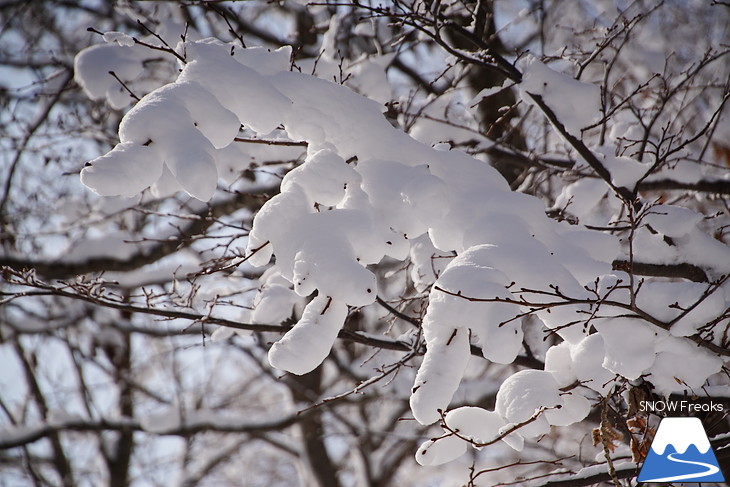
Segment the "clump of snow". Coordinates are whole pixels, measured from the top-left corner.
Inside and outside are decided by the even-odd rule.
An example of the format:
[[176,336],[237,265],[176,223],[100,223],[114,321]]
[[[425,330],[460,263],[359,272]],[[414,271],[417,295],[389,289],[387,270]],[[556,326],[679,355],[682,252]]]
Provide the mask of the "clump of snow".
[[328,206],[334,206],[341,202],[345,195],[346,188],[350,185],[359,185],[361,178],[360,174],[347,164],[337,153],[330,149],[322,149],[314,152],[310,150],[304,163],[291,171],[283,178],[281,185],[281,191],[286,192],[291,185],[298,185],[302,187],[312,205],[317,204]]
[[468,102],[468,106],[472,106],[477,104],[489,97],[514,85],[513,81],[506,79],[501,85],[485,88],[480,91]]
[[[347,85],[352,88],[358,93],[365,94],[370,98],[384,105],[393,99],[391,85],[388,81],[385,69],[391,62],[395,56],[395,52],[374,57],[369,57],[365,54],[350,63],[345,69],[351,77],[347,81]],[[358,24],[359,27],[365,24]]]
[[[415,238],[426,232],[429,226],[445,217],[445,207],[443,203],[445,196],[444,182],[431,174],[427,166],[423,165],[412,167],[392,161],[370,160],[357,165],[358,171],[363,177],[362,188],[369,196],[372,205],[384,224],[409,238]],[[398,207],[400,211],[393,211],[393,207]]]
[[604,167],[608,170],[611,175],[611,180],[614,185],[618,187],[634,188],[635,184],[650,170],[651,165],[647,163],[643,163],[629,157],[612,155],[609,148],[600,147],[597,151],[597,155]]
[[125,46],[132,47],[135,43],[132,37],[125,33],[116,31],[110,31],[103,34],[104,41],[111,44],[116,43],[121,46]]
[[637,304],[643,309],[659,320],[673,323],[670,329],[670,333],[675,336],[691,336],[698,332],[699,328],[721,315],[728,305],[721,290],[713,290],[708,284],[689,282],[668,282],[654,281],[645,283],[643,287],[637,295]]
[[[564,406],[564,402],[559,393],[559,387],[552,374],[546,371],[534,370],[522,370],[512,375],[503,382],[497,394],[496,401],[496,411],[506,422],[516,424],[528,421],[542,408],[560,408]],[[546,415],[541,414],[533,421],[525,425],[518,430],[521,436],[531,438],[537,437],[548,433],[550,429],[550,424]]]
[[424,319],[424,332],[428,345],[427,351],[416,376],[410,399],[410,404],[414,417],[420,424],[430,424],[435,422],[440,418],[439,411],[446,411],[449,403],[462,378],[470,356],[469,334],[467,329],[441,326],[427,326],[430,319],[427,315]]
[[277,342],[273,344],[268,354],[270,363],[275,367],[301,376],[311,371],[321,364],[327,356],[347,316],[347,305],[325,296],[317,296],[306,307],[299,322]]
[[[357,210],[339,209],[317,213],[302,213],[301,198],[307,199],[302,189],[279,194],[261,208],[249,238],[249,251],[270,241],[271,251],[264,250],[262,257],[248,260],[254,265],[264,265],[273,251],[277,257],[277,265],[286,279],[293,283],[295,292],[301,296],[307,296],[316,290],[355,306],[362,306],[374,302],[377,292],[377,283],[374,275],[363,266],[373,259],[381,260],[384,248],[378,249],[377,235],[367,215]],[[280,227],[282,221],[290,221],[290,227]],[[300,240],[292,240],[290,232],[297,234]],[[358,247],[353,247],[352,242],[356,242]]]
[[211,334],[211,341],[216,342],[221,342],[226,340],[232,337],[236,333],[235,329],[230,327],[220,326]]
[[605,196],[608,190],[608,186],[604,182],[597,178],[582,178],[575,182],[565,186],[562,191],[556,199],[554,207],[558,209],[566,209],[571,214],[576,216],[580,219],[587,217],[593,213],[596,207]]
[[254,310],[251,316],[252,323],[278,324],[291,317],[294,304],[299,301],[299,297],[294,292],[291,288],[291,283],[282,277],[278,268],[274,266],[267,270],[259,280],[261,286],[253,302]]
[[667,398],[671,393],[685,391],[692,393],[703,386],[707,378],[721,370],[723,363],[722,358],[706,351],[695,344],[686,340],[666,335],[657,342],[657,354],[648,379],[654,386],[657,392]]
[[499,363],[511,363],[520,350],[523,336],[520,320],[513,319],[521,312],[516,305],[502,302],[478,301],[470,300],[438,290],[439,288],[471,298],[488,300],[513,298],[506,288],[509,284],[507,276],[492,266],[499,258],[499,251],[492,245],[474,246],[453,260],[436,282],[436,288],[431,292],[427,314],[428,321],[424,323],[424,330],[437,326],[460,326],[470,329],[477,337],[486,358]]
[[89,162],[82,172],[82,182],[98,193],[104,195],[133,195],[162,178],[162,162],[180,186],[191,195],[203,201],[211,200],[217,184],[218,174],[216,163],[217,150],[230,144],[238,131],[239,123],[235,115],[224,107],[205,89],[197,83],[183,82],[164,86],[143,97],[122,119],[119,130],[121,144],[108,154]]
[[[507,425],[502,417],[496,412],[477,407],[461,407],[450,411],[446,415],[444,421],[449,430],[458,431],[461,436],[471,440],[478,445],[489,442],[498,437],[502,436],[503,430]],[[517,449],[521,447],[521,442],[513,432],[500,440]]]
[[551,409],[544,412],[546,418],[551,426],[567,426],[581,421],[587,417],[591,409],[591,404],[589,400],[578,392],[573,391],[560,396],[563,402],[561,409]]
[[580,137],[581,129],[593,123],[600,112],[600,90],[598,86],[578,81],[571,77],[553,70],[531,55],[522,60],[523,78],[519,86],[522,99],[529,104],[534,104],[534,101],[530,95],[540,96],[545,103],[557,116],[568,132],[576,137]]
[[417,451],[415,458],[420,465],[429,466],[435,466],[444,464],[452,461],[464,454],[467,450],[467,442],[455,435],[440,437],[428,440],[421,444]]
[[[470,441],[477,449],[479,444],[490,442],[501,436],[506,423],[498,413],[477,407],[466,406],[449,411],[444,417],[444,436],[433,438],[423,443],[419,448],[416,454],[416,460],[422,465],[439,465],[453,460],[465,453],[467,445]],[[514,432],[500,439],[517,450],[521,450],[523,443],[522,438]]]
[[560,387],[568,386],[574,383],[577,379],[573,367],[572,358],[570,354],[570,346],[568,342],[563,342],[557,345],[552,346],[547,350],[545,358],[545,366],[544,370],[552,373],[554,378]]
[[236,115],[242,124],[251,128],[256,132],[266,134],[274,130],[283,120],[283,114],[292,109],[292,101],[274,87],[264,76],[254,69],[239,62],[252,59],[244,56],[238,59],[230,55],[230,47],[217,40],[208,39],[186,44],[187,62],[177,82],[190,81],[202,83],[222,105],[223,104]]
[[[653,232],[645,226],[641,226],[636,230],[634,238],[634,256],[637,261],[655,264],[674,264],[681,263],[694,265],[704,270],[710,279],[730,273],[730,247],[697,229],[681,236],[673,237],[668,241],[665,236],[654,230]],[[673,226],[674,230],[669,229],[672,233],[680,232],[683,225]]]
[[[612,262],[621,254],[620,242],[612,236],[605,233],[583,230],[570,226],[562,232],[562,236],[569,242],[573,256],[579,255],[582,251],[595,261],[599,263],[605,263]],[[593,273],[593,276],[602,275],[601,271],[590,265],[589,271]],[[580,282],[586,282],[590,280],[586,275]],[[585,269],[586,265],[585,260],[581,264],[581,269]],[[574,274],[580,270],[577,268]]]
[[702,221],[703,216],[687,208],[670,205],[655,205],[650,208],[642,222],[651,226],[656,231],[664,235],[672,237],[681,237],[695,230],[697,225]]
[[81,182],[98,194],[105,196],[120,196],[131,197],[136,195],[157,181],[162,176],[163,162],[155,150],[149,147],[131,142],[125,142],[117,145],[108,153],[89,162],[81,173]]
[[107,98],[113,108],[118,109],[123,108],[133,100],[120,83],[109,72],[114,72],[117,77],[125,83],[139,76],[143,71],[143,61],[148,53],[138,47],[112,44],[102,44],[88,47],[80,52],[76,57],[74,63],[75,80],[83,89],[89,98],[96,100]]
[[596,333],[586,337],[579,342],[570,345],[570,349],[573,368],[573,372],[582,385],[594,390],[604,396],[612,389],[616,375],[605,368],[603,365],[606,354],[604,340],[601,335]]
[[260,74],[264,76],[272,75],[289,70],[291,61],[292,50],[291,46],[283,46],[275,50],[263,47],[258,47],[254,46],[243,49],[227,44],[220,44],[215,41],[207,40],[203,42],[209,44],[213,43],[221,45],[230,54],[232,46],[233,58],[242,65],[255,69]]
[[652,326],[637,319],[619,317],[594,320],[594,325],[603,339],[605,350],[603,365],[605,369],[632,380],[636,379],[653,364],[655,357],[655,343],[657,339],[657,333]]
[[662,180],[668,177],[675,181],[687,183],[695,183],[703,178],[703,173],[700,165],[693,161],[681,159],[674,162],[673,163],[670,171],[666,170],[661,170],[654,172],[645,179],[648,181]]
[[334,211],[306,215],[300,223],[303,239],[292,260],[292,278],[295,292],[301,296],[307,296],[317,290],[354,306],[362,306],[373,303],[377,294],[377,284],[375,276],[361,264],[356,251],[350,242],[348,230],[357,235],[364,229],[357,223],[368,218],[354,210],[332,210]]
[[410,275],[416,289],[420,292],[427,290],[435,281],[453,257],[436,249],[427,235],[422,235],[420,238],[411,240],[409,255],[412,266]]
[[[256,215],[249,236],[247,247],[248,262],[255,267],[259,267],[268,263],[273,255],[275,246],[285,245],[290,240],[288,236],[289,231],[301,217],[315,210],[306,206],[307,199],[304,191],[299,185],[295,185],[287,191],[276,195],[264,203]],[[291,281],[291,272],[284,276]]]

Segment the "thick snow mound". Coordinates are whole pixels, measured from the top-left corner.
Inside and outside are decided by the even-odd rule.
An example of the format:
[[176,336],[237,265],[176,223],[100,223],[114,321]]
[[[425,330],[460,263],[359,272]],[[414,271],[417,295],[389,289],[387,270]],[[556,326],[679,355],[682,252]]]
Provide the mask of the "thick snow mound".
[[[453,460],[465,453],[467,445],[471,443],[476,449],[486,443],[490,443],[496,439],[502,437],[506,424],[498,413],[480,408],[467,406],[458,408],[448,412],[444,417],[444,435],[424,442],[419,448],[416,454],[416,460],[422,465],[439,465]],[[500,439],[516,450],[521,450],[523,446],[523,440],[518,434],[512,433]]]
[[329,353],[334,342],[347,316],[347,305],[325,296],[318,296],[307,305],[299,322],[277,342],[273,344],[268,354],[270,363],[275,367],[299,375],[303,375],[313,370],[322,363]]
[[[550,372],[536,370],[523,370],[514,374],[504,381],[496,397],[496,411],[506,422],[518,424],[529,420],[542,408],[563,408],[564,402],[560,395],[558,384]],[[547,416],[542,414],[533,421],[520,428],[518,433],[525,437],[537,437],[548,433],[550,428]]]
[[533,56],[528,56],[523,62],[523,80],[519,86],[523,100],[530,104],[535,104],[529,94],[541,96],[543,100],[553,111],[569,133],[575,136],[580,136],[581,129],[591,124],[600,112],[600,88],[596,85],[581,82],[551,69]]

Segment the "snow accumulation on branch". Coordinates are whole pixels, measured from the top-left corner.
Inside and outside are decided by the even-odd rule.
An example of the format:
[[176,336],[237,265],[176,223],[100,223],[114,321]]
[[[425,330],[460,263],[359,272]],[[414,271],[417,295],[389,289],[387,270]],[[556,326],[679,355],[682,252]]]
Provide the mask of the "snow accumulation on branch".
[[[589,148],[580,133],[599,116],[599,87],[562,75],[535,60],[523,64],[519,88],[525,101],[538,107],[567,142],[604,182],[590,191],[615,191],[636,224],[631,255],[623,255],[616,236],[547,218],[545,205],[537,198],[514,191],[491,165],[444,145],[428,147],[395,128],[383,117],[380,105],[337,84],[290,70],[290,50],[242,49],[213,39],[181,42],[175,50],[186,55],[177,80],[146,95],[124,116],[119,129],[120,143],[107,154],[89,162],[80,175],[83,183],[100,195],[133,196],[148,188],[157,195],[177,188],[202,201],[215,201],[218,177],[239,149],[236,142],[241,125],[266,141],[283,128],[288,140],[307,145],[305,161],[282,178],[280,192],[268,200],[256,214],[248,239],[247,262],[256,267],[268,266],[252,317],[259,323],[278,322],[289,316],[296,297],[312,297],[297,322],[269,351],[271,365],[294,374],[305,374],[324,362],[351,309],[367,306],[378,300],[378,280],[368,267],[386,258],[414,262],[414,286],[430,292],[428,306],[421,325],[426,351],[409,399],[414,418],[424,425],[442,421],[446,434],[416,455],[419,461],[433,465],[452,460],[471,442],[476,448],[495,437],[519,451],[526,441],[546,434],[552,426],[566,426],[585,419],[595,397],[604,396],[621,380],[650,382],[658,393],[665,395],[699,388],[724,365],[722,336],[707,331],[707,324],[727,320],[728,289],[721,286],[730,272],[730,249],[699,230],[700,216],[670,205],[651,207],[637,197],[637,186],[648,168],[641,162],[605,154],[600,147]],[[524,346],[521,316],[534,316],[560,340],[548,350],[543,370],[520,370],[500,386],[494,412],[472,406],[447,411],[467,367],[474,344],[491,363],[513,364]],[[91,97],[116,99],[108,79],[91,60],[116,58],[115,72],[133,77],[142,67],[125,37],[112,37],[121,44],[91,48],[78,56],[76,77]],[[687,266],[702,279],[635,282],[634,273],[659,271],[651,266]],[[417,268],[422,247],[456,255],[434,281]]]

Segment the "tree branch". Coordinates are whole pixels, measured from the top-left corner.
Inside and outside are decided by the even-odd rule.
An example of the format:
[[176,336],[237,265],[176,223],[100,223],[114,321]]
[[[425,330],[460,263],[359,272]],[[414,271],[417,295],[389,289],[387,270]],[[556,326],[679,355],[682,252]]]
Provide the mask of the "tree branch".
[[[115,309],[127,313],[139,313],[171,319],[182,319],[207,325],[212,324],[240,330],[245,330],[257,332],[272,332],[285,334],[292,326],[264,324],[245,323],[194,312],[138,306],[118,301],[114,301],[106,297],[89,293],[85,294],[60,288],[35,280],[12,269],[0,267],[0,275],[4,281],[10,284],[35,288],[41,291],[19,292],[15,293],[0,291],[0,296],[8,296],[0,304],[12,299],[36,296],[57,296],[87,302],[93,305]],[[384,336],[376,336],[362,332],[354,331],[342,328],[338,334],[338,338],[376,348],[396,351],[409,352],[413,351],[413,344]],[[533,357],[518,356],[513,363],[524,367],[540,369],[544,368],[544,363]],[[470,350],[472,355],[484,358],[480,346],[472,344]],[[425,346],[419,353],[425,353]]]
[[658,180],[642,181],[636,188],[641,191],[680,190],[730,195],[730,180],[701,180],[691,183],[682,182],[669,179],[660,179]]
[[25,137],[21,141],[9,168],[7,176],[5,180],[2,198],[0,200],[0,233],[0,241],[5,238],[6,227],[9,222],[6,217],[6,206],[9,200],[16,171],[22,157],[28,145],[38,129],[45,123],[53,109],[60,100],[68,83],[73,79],[73,71],[67,69],[64,75],[63,80],[58,90],[55,94],[41,110],[31,125],[27,128]]
[[[633,304],[598,298],[594,299],[572,298],[563,294],[556,289],[552,292],[528,289],[521,289],[517,298],[477,298],[464,295],[460,291],[454,292],[434,285],[434,289],[449,295],[473,302],[507,303],[523,307],[531,308],[530,312],[535,312],[563,306],[587,305],[592,306],[608,306],[631,312],[619,316],[627,318],[641,319],[666,331],[672,328],[670,324],[655,317]],[[700,346],[721,356],[730,357],[730,350],[705,339],[699,335],[685,337]],[[556,299],[548,302],[529,301],[524,298],[523,294],[532,294],[540,296],[550,296]],[[581,320],[564,326],[571,326],[586,320]]]
[[253,209],[258,207],[263,202],[262,197],[278,193],[279,189],[275,185],[245,193],[238,193],[234,198],[214,204],[195,213],[197,217],[181,231],[179,238],[159,241],[149,250],[139,252],[126,259],[121,259],[109,257],[94,257],[80,262],[46,261],[37,261],[6,256],[0,256],[0,265],[19,271],[26,269],[31,269],[48,279],[67,279],[79,275],[93,273],[130,271],[152,263],[189,245],[190,237],[204,233],[218,218],[245,207]]
[[[602,470],[595,473],[587,475],[581,475],[581,471],[575,474],[571,474],[571,478],[565,479],[553,479],[541,484],[536,485],[533,487],[584,487],[597,484],[603,482],[612,482],[612,475],[607,471]],[[629,464],[615,471],[615,477],[619,479],[631,478],[638,475],[637,466],[633,464]],[[582,471],[596,468],[595,467],[588,467]]]
[[624,260],[618,259],[613,261],[612,266],[613,270],[623,271],[639,275],[646,276],[676,278],[681,278],[696,282],[709,282],[709,278],[703,269],[695,265],[687,263],[669,264],[659,264],[635,262],[631,262]]
[[546,104],[541,96],[536,94],[528,93],[537,106],[538,106],[553,126],[560,134],[578,153],[596,173],[600,178],[604,180],[625,203],[635,207],[636,203],[636,195],[634,191],[622,186],[617,186],[613,183],[611,174],[593,152],[579,139],[570,133],[568,131],[552,109]]
[[279,419],[256,422],[249,422],[249,416],[237,417],[222,417],[218,414],[203,414],[199,410],[197,419],[195,412],[189,418],[181,420],[180,424],[172,425],[168,428],[144,426],[143,421],[128,418],[110,419],[71,419],[67,421],[48,423],[32,427],[18,427],[16,432],[12,429],[4,430],[0,438],[0,450],[18,447],[35,442],[45,437],[57,434],[63,431],[90,432],[110,431],[129,432],[144,432],[152,434],[187,437],[198,433],[211,431],[226,433],[243,433],[258,432],[284,429],[296,423],[311,413],[291,414]]

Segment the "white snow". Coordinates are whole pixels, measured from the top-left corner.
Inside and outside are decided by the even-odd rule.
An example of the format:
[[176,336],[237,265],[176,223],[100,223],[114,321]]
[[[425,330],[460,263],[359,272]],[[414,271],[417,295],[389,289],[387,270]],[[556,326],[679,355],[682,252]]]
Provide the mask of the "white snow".
[[429,466],[435,466],[444,464],[454,460],[464,454],[467,450],[467,442],[457,436],[453,435],[442,438],[428,440],[420,445],[415,456],[416,460],[420,465]]
[[304,163],[287,174],[281,182],[281,191],[286,192],[292,184],[301,186],[308,198],[311,204],[319,204],[327,206],[334,206],[340,203],[345,195],[346,188],[350,185],[359,185],[361,178],[360,174],[347,164],[337,153],[330,149],[324,149],[313,152],[310,150]]
[[325,296],[317,296],[306,307],[299,322],[277,342],[273,344],[268,354],[271,365],[279,369],[287,371],[297,375],[302,375],[311,371],[321,364],[327,356],[347,316],[347,305]]
[[561,409],[556,409],[546,410],[544,414],[550,424],[556,426],[567,426],[581,421],[587,417],[591,409],[591,403],[586,397],[576,391],[560,395],[563,402]]
[[[416,460],[422,465],[439,465],[452,461],[464,453],[469,440],[476,444],[482,444],[493,441],[502,434],[502,430],[506,425],[503,419],[496,412],[477,407],[466,406],[449,411],[444,418],[446,426],[443,430],[445,437],[439,436],[423,443],[419,448],[416,455]],[[518,451],[522,449],[522,438],[516,433],[512,433],[501,440]]]
[[[511,363],[520,350],[523,336],[521,321],[513,319],[520,313],[519,307],[513,304],[494,302],[472,301],[434,289],[431,293],[427,315],[428,320],[424,322],[424,331],[435,326],[441,327],[460,326],[470,329],[477,337],[486,358],[499,363]],[[491,259],[495,246],[484,245],[471,248],[450,263],[436,282],[436,286],[452,293],[459,293],[466,297],[480,299],[513,299],[512,295],[505,288],[509,284],[507,276],[489,265],[497,259]]]
[[723,359],[715,354],[711,354],[690,341],[670,336],[665,333],[663,338],[657,344],[657,353],[649,379],[660,395],[668,396],[674,392],[687,391],[693,393],[697,389],[701,388],[707,378],[721,370],[723,363]]
[[648,163],[643,163],[629,157],[617,156],[610,153],[610,149],[601,147],[596,152],[604,167],[608,170],[611,175],[611,180],[614,185],[618,187],[634,188],[638,180],[644,176],[649,171],[652,166]]
[[555,202],[554,207],[558,209],[566,209],[568,213],[577,216],[580,220],[592,214],[599,203],[605,196],[609,188],[603,181],[597,178],[581,178],[575,182],[565,186]]
[[163,160],[155,149],[132,142],[124,142],[117,145],[108,153],[88,162],[81,172],[81,182],[98,194],[105,196],[122,196],[131,197],[136,195],[157,181],[162,176]]
[[216,188],[218,177],[216,163],[217,149],[229,145],[238,131],[239,124],[234,114],[221,106],[209,92],[196,83],[185,82],[167,85],[145,96],[122,119],[119,130],[121,143],[110,153],[94,160],[82,172],[82,182],[101,195],[132,195],[159,181],[163,175],[162,162],[183,190],[202,201],[210,201]]
[[144,68],[142,61],[148,53],[136,46],[130,47],[125,45],[109,44],[102,44],[88,47],[77,54],[74,64],[74,75],[76,81],[90,98],[96,100],[107,98],[113,108],[119,109],[129,104],[133,100],[117,80],[109,72],[114,72],[118,78],[125,82],[135,79],[142,73]]
[[468,102],[468,106],[472,106],[477,104],[489,97],[493,95],[514,85],[512,81],[506,79],[501,85],[485,88],[480,91]]
[[427,234],[410,241],[410,260],[412,264],[411,277],[417,290],[422,292],[429,288],[435,281],[453,257],[439,251],[434,247]]
[[429,319],[428,315],[424,320],[424,331],[428,345],[427,351],[415,379],[410,400],[411,409],[416,420],[422,424],[431,424],[440,418],[438,410],[445,412],[462,378],[470,356],[468,329],[441,326],[437,327],[426,326]]
[[[458,408],[448,412],[445,417],[445,423],[449,429],[456,431],[462,436],[473,441],[478,444],[490,442],[501,435],[501,431],[506,425],[505,421],[500,415],[493,411],[489,411],[482,408],[466,406]],[[515,436],[514,433],[505,437],[502,441],[509,443],[508,438]]]
[[672,237],[681,237],[695,230],[697,225],[702,221],[703,216],[698,213],[687,208],[669,205],[655,205],[650,208],[647,214],[643,219],[643,223],[651,225],[654,230],[664,235]]
[[521,67],[523,71],[523,79],[519,86],[522,99],[529,104],[535,104],[530,95],[539,95],[552,110],[570,134],[579,137],[581,129],[593,123],[600,112],[600,90],[598,86],[578,81],[571,77],[553,70],[538,60],[533,56],[529,55],[521,61]]
[[253,304],[254,308],[251,318],[253,323],[278,324],[291,317],[294,304],[300,300],[291,288],[290,282],[283,278],[279,272],[278,267],[272,265],[259,280],[262,284],[260,289],[254,299]]
[[636,379],[653,364],[655,357],[655,343],[657,339],[657,332],[654,331],[654,327],[645,323],[641,320],[629,318],[607,318],[594,320],[593,324],[603,339],[605,350],[605,356],[603,362],[603,368],[632,380]]
[[552,346],[547,350],[545,358],[545,366],[544,370],[552,373],[554,378],[561,388],[573,384],[577,379],[573,368],[573,364],[570,352],[570,346],[568,342],[563,342],[559,344]]
[[[502,383],[496,398],[496,411],[506,422],[515,424],[527,421],[541,408],[563,407],[564,402],[559,393],[558,384],[549,372],[537,370],[522,370],[513,374]],[[537,419],[525,425],[518,430],[521,436],[532,438],[548,433],[550,429],[548,416],[541,414]]]
[[283,114],[292,109],[292,101],[274,87],[264,76],[254,69],[240,62],[252,61],[250,57],[235,58],[230,55],[230,47],[216,40],[209,39],[186,44],[186,49],[188,62],[177,81],[194,81],[202,84],[224,105],[235,114],[243,125],[251,128],[256,132],[266,134],[272,131],[283,122]]
[[604,341],[601,335],[596,333],[586,337],[579,342],[570,345],[573,368],[573,372],[578,380],[585,386],[598,392],[602,395],[606,394],[610,391],[614,384],[615,374],[603,367],[605,353]]
[[730,247],[697,229],[681,236],[673,237],[670,243],[665,240],[663,235],[658,233],[652,233],[645,227],[640,227],[636,232],[634,240],[634,255],[637,260],[647,263],[664,264],[671,264],[682,263],[691,264],[704,269],[710,278],[716,278],[730,272]]
[[689,282],[667,282],[656,281],[644,283],[644,288],[637,294],[637,303],[641,308],[660,320],[668,322],[678,319],[672,326],[670,331],[673,336],[690,336],[696,334],[698,329],[723,313],[727,306],[726,300],[721,290],[717,290],[710,295],[708,284]]
[[110,31],[103,34],[103,38],[105,42],[110,43],[116,43],[121,46],[132,46],[135,44],[133,38],[127,34],[122,32],[114,31]]

